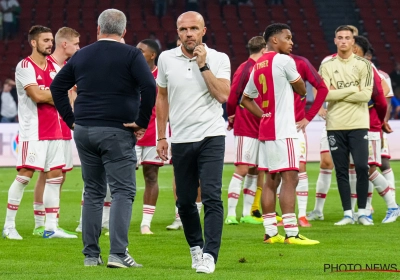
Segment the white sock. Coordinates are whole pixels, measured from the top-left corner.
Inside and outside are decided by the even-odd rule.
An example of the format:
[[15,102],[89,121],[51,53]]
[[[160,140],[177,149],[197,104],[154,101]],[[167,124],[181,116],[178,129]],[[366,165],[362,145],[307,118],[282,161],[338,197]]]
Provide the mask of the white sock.
[[352,210],[354,213],[356,203],[357,201],[356,182],[357,183],[356,173],[355,169],[349,169],[349,179],[351,195],[351,204]]
[[8,201],[6,217],[4,228],[14,227],[15,229],[15,218],[21,201],[24,193],[24,189],[27,185],[29,182],[31,178],[25,176],[21,176],[17,175],[16,178],[9,188],[8,197]]
[[251,208],[254,202],[254,199],[257,188],[257,180],[258,176],[249,174],[245,177],[243,189],[243,210],[242,215],[245,216],[251,215]]
[[377,170],[369,177],[369,179],[374,185],[380,196],[382,196],[386,203],[388,208],[396,208],[398,207],[396,203],[390,190],[389,184],[383,176],[384,175],[380,174]]
[[286,213],[288,214],[283,214],[282,216],[285,232],[287,237],[297,236],[299,232],[298,228],[297,221],[295,213]]
[[102,227],[108,229],[109,229],[109,219],[111,203],[112,197],[111,199],[111,194],[108,184],[107,187],[107,191],[103,206],[102,224]]
[[366,208],[367,213],[368,217],[372,212],[372,199],[374,186],[371,181],[369,181],[368,192]]
[[180,216],[178,212],[178,209],[175,205],[175,219],[180,219]]
[[44,226],[45,220],[45,208],[43,203],[36,202],[35,201],[33,205],[34,211],[35,228],[36,228]]
[[306,172],[304,172],[298,174],[299,180],[296,190],[298,206],[298,217],[304,217],[306,216],[306,212],[308,196],[308,177]]
[[46,215],[45,228],[46,231],[55,231],[57,228],[57,216],[59,208],[60,198],[59,200],[60,194],[60,188],[63,178],[64,177],[56,177],[58,178],[47,179],[43,196],[43,201],[45,208]]
[[152,219],[156,208],[156,206],[148,205],[143,205],[143,216],[141,224],[141,227],[146,226],[148,226],[150,229]]
[[82,213],[84,201],[84,187],[82,191],[81,206],[81,213],[80,211],[81,215],[80,213],[79,225],[82,226]]
[[316,195],[315,206],[314,211],[319,214],[322,214],[323,212],[324,205],[326,200],[326,196],[329,190],[331,183],[332,174],[332,170],[328,169],[320,169],[320,172],[317,180],[316,187]]
[[392,195],[393,195],[395,201],[396,201],[395,194],[396,196],[395,187],[395,181],[394,174],[391,168],[388,169],[382,172],[383,177],[384,176],[388,183],[390,187]]
[[[347,210],[345,211],[344,212],[344,216],[352,217],[353,219],[353,211],[351,210]],[[360,217],[360,213],[359,211],[359,215]]]
[[269,235],[270,237],[274,236],[279,233],[278,232],[277,226],[276,213],[267,213],[269,214],[264,214],[262,215],[264,228],[265,228],[265,233]]
[[196,204],[198,211],[199,215],[201,215],[202,205],[203,205],[202,202],[196,202]]
[[240,194],[242,181],[243,181],[243,177],[235,173],[234,173],[230,182],[228,190],[228,216],[235,216],[236,218],[236,208]]

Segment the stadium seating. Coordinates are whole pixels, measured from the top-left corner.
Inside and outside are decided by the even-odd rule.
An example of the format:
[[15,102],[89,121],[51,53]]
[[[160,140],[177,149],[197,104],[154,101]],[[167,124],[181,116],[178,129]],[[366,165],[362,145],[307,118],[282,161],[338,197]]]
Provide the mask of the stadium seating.
[[[0,71],[0,80],[14,76],[14,67],[22,57],[29,55],[30,48],[26,40],[29,27],[34,24],[46,25],[52,28],[54,32],[62,26],[71,26],[81,33],[81,47],[96,41],[96,21],[98,16],[103,10],[111,7],[119,9],[125,12],[128,19],[126,39],[127,44],[135,44],[142,39],[149,37],[152,32],[160,41],[164,49],[168,45],[172,45],[176,38],[176,19],[179,14],[185,11],[185,0],[175,0],[174,6],[168,6],[166,15],[160,18],[154,15],[154,1],[144,0],[42,0],[19,0],[22,10],[20,20],[20,30],[16,39],[4,43],[0,49],[0,57],[2,64]],[[233,72],[239,64],[247,59],[246,42],[253,36],[261,35],[266,26],[274,22],[288,23],[292,29],[294,45],[293,53],[307,57],[315,67],[318,67],[322,58],[329,53],[314,1],[310,0],[284,0],[282,5],[268,5],[269,0],[253,0],[253,6],[241,5],[225,5],[221,7],[218,0],[200,1],[199,10],[204,16],[208,30],[206,43],[211,47],[226,52],[231,59]],[[377,49],[377,60],[380,65],[385,65],[384,71],[391,71],[395,56],[399,56],[399,51],[395,47],[400,45],[398,15],[400,11],[400,0],[356,0],[355,5],[360,11],[360,16],[362,20],[363,30]],[[381,54],[384,49],[389,54]]]
[[367,37],[375,49],[376,60],[375,60],[382,70],[390,73],[394,68],[396,60],[396,57],[399,58],[399,54],[398,47],[400,43],[400,28],[398,22],[400,11],[400,1],[396,0],[388,0],[384,1],[380,0],[356,0],[356,5],[359,10],[361,22],[363,27],[361,34]]

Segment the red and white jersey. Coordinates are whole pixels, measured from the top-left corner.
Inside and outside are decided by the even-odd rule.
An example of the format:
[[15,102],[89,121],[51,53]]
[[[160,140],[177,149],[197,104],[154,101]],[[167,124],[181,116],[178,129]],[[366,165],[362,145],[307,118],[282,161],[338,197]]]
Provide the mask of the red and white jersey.
[[[153,108],[151,117],[149,122],[148,127],[142,139],[139,140],[136,145],[139,146],[156,146],[157,133],[156,118],[156,107],[154,106]],[[157,66],[152,72],[153,75],[155,79],[157,78],[158,70]]]
[[262,98],[262,109],[264,113],[260,123],[259,140],[264,141],[271,141],[288,138],[298,138],[295,120],[294,99],[294,93],[290,84],[298,81],[301,77],[296,68],[295,61],[289,56],[270,51],[264,54],[256,63],[250,77],[243,94],[254,99],[260,94]]
[[[60,120],[63,136],[63,140],[71,140],[72,138],[72,134],[70,129],[61,117]],[[50,55],[45,58],[49,59],[47,60],[52,63],[57,72],[58,73],[61,69],[61,68],[58,64],[56,59],[51,55]],[[67,63],[65,60],[64,65]]]
[[[244,89],[249,80],[250,75],[256,62],[256,61],[250,58],[248,60],[240,65],[236,71],[233,76],[230,93],[226,106],[228,116],[235,115],[233,127],[235,136],[244,136],[253,138],[257,139],[258,138],[260,119],[252,114],[246,109],[241,107],[239,104],[241,100]],[[253,100],[261,107],[261,96],[259,96]]]
[[337,56],[337,53],[334,54],[330,55],[329,55],[324,58],[321,63],[322,64],[331,59],[332,58]]
[[42,140],[59,140],[63,139],[60,121],[60,117],[55,107],[52,105],[44,103],[36,103],[27,95],[26,90],[29,86],[33,86],[37,85],[41,89],[48,90],[57,72],[53,64],[46,61],[46,65],[42,70],[29,56],[18,63],[16,70],[16,84],[18,96],[19,137],[19,141]]
[[390,89],[389,93],[384,97],[389,98],[390,98],[394,96],[394,94],[391,81],[390,76],[385,72],[381,70],[378,70],[379,74],[383,76]]

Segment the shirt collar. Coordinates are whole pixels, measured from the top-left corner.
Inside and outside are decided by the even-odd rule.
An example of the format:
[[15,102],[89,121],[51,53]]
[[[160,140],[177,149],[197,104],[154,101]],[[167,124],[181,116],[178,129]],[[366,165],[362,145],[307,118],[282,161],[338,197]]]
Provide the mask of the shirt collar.
[[336,56],[340,61],[347,62],[353,59],[355,55],[353,52],[347,59],[344,59],[342,58],[338,55]]
[[[177,57],[182,56],[186,57],[187,59],[187,57],[182,51],[182,46],[183,48],[182,43],[181,45],[175,48],[175,54]],[[207,52],[207,54],[209,49],[205,43],[202,43],[204,46]],[[196,57],[196,56],[192,58],[190,59],[195,59]]]
[[113,39],[106,38],[102,38],[97,41],[110,41],[119,42],[117,40]]

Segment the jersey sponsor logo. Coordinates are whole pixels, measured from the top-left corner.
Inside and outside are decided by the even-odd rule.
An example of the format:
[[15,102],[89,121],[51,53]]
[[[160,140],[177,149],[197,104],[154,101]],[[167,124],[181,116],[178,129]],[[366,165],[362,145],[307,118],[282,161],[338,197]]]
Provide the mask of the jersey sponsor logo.
[[346,83],[343,81],[337,81],[337,88],[340,89],[346,88],[352,86],[359,86],[359,82],[357,81],[350,82]]
[[38,74],[37,79],[37,80],[41,79],[40,80],[43,78],[39,75]]
[[43,85],[39,85],[39,89],[42,90],[49,90],[50,88]]
[[273,115],[271,114],[273,113],[269,112],[264,114],[261,116],[264,118],[269,118]]

